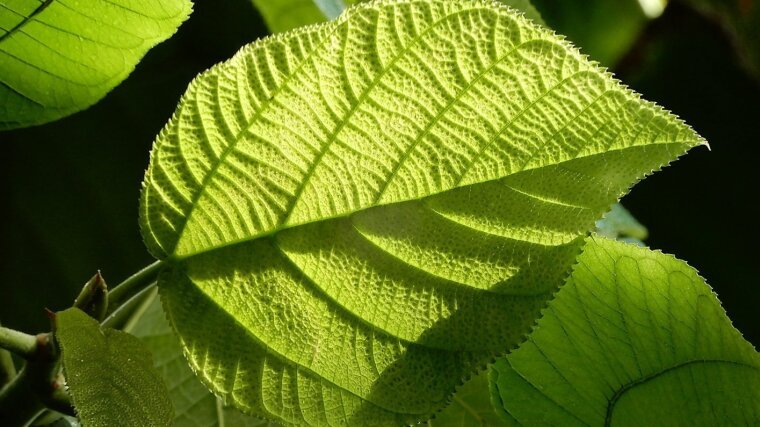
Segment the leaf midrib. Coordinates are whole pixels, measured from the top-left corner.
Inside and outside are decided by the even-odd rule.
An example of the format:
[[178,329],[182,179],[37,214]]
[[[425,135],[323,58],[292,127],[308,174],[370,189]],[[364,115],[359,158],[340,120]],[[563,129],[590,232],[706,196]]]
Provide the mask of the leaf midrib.
[[[294,224],[289,224],[276,227],[266,232],[252,236],[248,236],[238,239],[232,239],[223,244],[207,248],[203,250],[185,255],[171,254],[168,259],[175,262],[184,261],[233,246],[243,244],[255,240],[272,237],[281,232],[319,222],[333,220],[348,217],[357,213],[380,206],[380,205],[367,207],[361,210],[322,217],[317,220]],[[561,162],[548,164],[539,167],[524,169],[527,170],[536,170],[561,164],[567,161],[576,160],[598,156],[606,155],[611,153],[646,147],[653,147],[680,146],[684,148],[691,148],[692,144],[701,142],[698,140],[685,140],[683,141],[673,141],[665,143],[654,143],[642,145],[636,145],[607,150],[602,152],[579,156]],[[492,179],[451,189],[415,200],[423,200],[443,194],[449,191],[460,190],[490,182],[501,180],[511,175]],[[390,206],[411,201],[410,199],[402,201],[389,203],[382,206]]]

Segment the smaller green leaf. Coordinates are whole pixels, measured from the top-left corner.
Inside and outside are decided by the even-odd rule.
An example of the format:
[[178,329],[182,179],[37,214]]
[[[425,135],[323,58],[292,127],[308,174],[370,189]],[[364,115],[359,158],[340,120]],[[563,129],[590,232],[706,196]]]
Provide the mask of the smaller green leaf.
[[760,356],[732,325],[710,287],[685,263],[662,253],[600,237],[589,238],[571,277],[545,311],[535,330],[518,350],[495,364],[491,372],[491,383],[494,400],[502,403],[500,412],[510,425],[663,426],[686,425],[760,425]]
[[173,417],[173,407],[159,373],[154,369],[151,353],[139,339],[129,334],[109,328],[103,328],[93,319],[77,308],[72,308],[58,313],[56,317],[56,338],[62,350],[63,366],[69,393],[82,424],[86,427],[157,426],[169,426]]

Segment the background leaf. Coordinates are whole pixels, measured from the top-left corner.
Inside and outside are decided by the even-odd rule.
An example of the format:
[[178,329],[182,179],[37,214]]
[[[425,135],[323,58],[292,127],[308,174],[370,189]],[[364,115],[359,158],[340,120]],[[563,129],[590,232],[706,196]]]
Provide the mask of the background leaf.
[[165,317],[156,293],[153,293],[124,329],[142,340],[153,355],[155,366],[167,386],[174,408],[174,417],[173,426],[178,427],[242,427],[275,426],[274,424],[243,414],[236,409],[227,407],[198,380],[188,365],[184,357],[178,340]]
[[0,129],[22,127],[52,121],[86,108],[98,101],[125,78],[149,49],[172,35],[191,12],[190,0],[168,0],[164,1],[84,0],[69,2],[50,0],[18,0],[3,3],[0,11]]
[[[263,18],[271,33],[277,33],[293,29],[302,26],[319,23],[336,18],[346,7],[355,4],[361,3],[361,0],[251,0]],[[498,0],[501,2],[524,12],[526,16],[535,22],[543,25],[544,23],[539,13],[528,0]]]
[[535,330],[520,348],[494,365],[491,376],[496,400],[503,403],[503,417],[517,425],[706,425],[756,425],[760,420],[760,356],[731,324],[713,292],[691,267],[671,256],[600,237],[589,239],[569,281],[549,305]]
[[744,60],[745,66],[756,78],[760,80],[760,5],[754,0],[737,0],[733,1],[717,0],[683,0],[709,17],[717,19],[732,38],[739,54]]
[[626,241],[632,243],[640,243],[648,238],[648,230],[632,216],[630,212],[624,207],[618,203],[612,206],[610,210],[596,224],[596,233],[601,236]]
[[151,354],[140,340],[129,334],[108,328],[101,328],[97,322],[78,309],[74,308],[57,313],[55,336],[62,350],[62,360],[68,390],[79,418],[85,427],[136,426],[169,426],[173,417],[172,404],[160,376],[154,369]]
[[[649,20],[642,8],[639,0],[618,0],[614,1],[602,0],[532,0],[533,5],[537,8],[543,18],[550,27],[559,33],[565,35],[585,53],[605,66],[614,66],[633,45]],[[645,3],[657,2],[661,0],[652,0]]]
[[159,280],[163,301],[193,368],[214,391],[244,410],[296,423],[411,422],[426,418],[446,403],[453,388],[478,367],[521,341],[547,299],[563,281],[585,234],[606,209],[638,178],[704,141],[674,117],[639,99],[550,32],[491,2],[377,2],[351,9],[336,22],[263,40],[195,80],[155,145],[143,195],[142,230],[151,252],[172,264]]
[[261,15],[269,30],[273,33],[281,32],[308,25],[319,23],[335,17],[342,11],[345,6],[344,2],[340,0],[252,0],[252,2]]

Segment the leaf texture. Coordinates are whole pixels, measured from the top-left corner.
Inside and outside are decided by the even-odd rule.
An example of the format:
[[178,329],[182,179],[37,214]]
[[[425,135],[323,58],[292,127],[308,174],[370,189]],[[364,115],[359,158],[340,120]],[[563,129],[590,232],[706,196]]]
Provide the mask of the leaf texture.
[[109,328],[101,329],[99,323],[77,308],[72,308],[56,314],[56,326],[55,337],[62,350],[62,359],[67,387],[78,416],[85,427],[169,426],[173,417],[173,409],[163,382],[154,368],[151,354],[140,340],[129,334]]
[[141,229],[150,251],[169,265],[159,279],[164,305],[190,362],[205,383],[228,402],[246,411],[297,424],[401,424],[426,419],[446,404],[453,389],[479,367],[521,342],[550,296],[564,280],[588,229],[631,184],[704,140],[671,115],[637,97],[555,35],[498,3],[479,1],[376,1],[351,8],[336,21],[265,39],[242,49],[235,57],[201,75],[192,84],[154,146],[141,200]]
[[174,407],[173,427],[264,427],[277,425],[244,414],[233,408],[225,407],[220,400],[209,391],[196,377],[185,361],[178,340],[166,319],[155,292],[124,329],[142,340],[153,355],[155,366],[165,383]]
[[452,398],[451,404],[427,423],[432,427],[469,427],[473,426],[492,427],[501,427],[511,425],[498,414],[492,402],[489,384],[489,369],[474,376],[459,389]]
[[760,356],[732,325],[709,286],[685,263],[668,255],[596,236],[589,240],[570,279],[547,308],[536,329],[518,350],[495,364],[490,373],[496,400],[502,402],[502,415],[511,425],[660,426],[684,425],[703,426],[758,425],[760,421]]
[[190,0],[167,0],[158,2],[149,0],[11,0],[0,3],[0,130],[35,125],[55,120],[86,108],[98,101],[129,75],[139,61],[150,48],[171,36],[191,12]]

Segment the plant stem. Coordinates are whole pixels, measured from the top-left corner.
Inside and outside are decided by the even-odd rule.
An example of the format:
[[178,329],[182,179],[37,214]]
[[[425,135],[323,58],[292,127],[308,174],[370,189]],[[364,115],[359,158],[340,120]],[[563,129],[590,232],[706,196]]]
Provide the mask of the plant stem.
[[141,307],[144,300],[149,297],[151,292],[155,289],[156,282],[153,282],[118,307],[101,322],[101,326],[118,329],[124,329],[125,326],[132,317],[135,311]]
[[[63,379],[60,370],[60,360],[57,347],[50,333],[34,336],[0,326],[0,396],[0,417],[4,426],[13,427],[27,426],[47,408],[66,414],[73,414],[69,397],[65,391]],[[157,261],[134,274],[107,292],[108,304],[103,324],[107,326],[121,319],[135,307],[154,285],[163,265],[163,261]],[[96,296],[99,289],[105,290],[105,283],[99,273],[88,282],[83,291],[85,297]],[[5,349],[18,354],[27,360],[25,367],[16,375],[13,363]],[[79,305],[89,306],[91,301],[77,298]],[[12,378],[3,386],[5,377]]]
[[0,326],[0,347],[15,353],[27,359],[35,355],[37,348],[37,339],[35,336],[24,333]]
[[10,352],[4,349],[0,349],[0,388],[11,381],[17,374],[15,366],[11,356]]
[[163,261],[156,261],[128,278],[113,288],[108,293],[108,308],[105,317],[109,317],[123,305],[130,300],[155,283],[158,275],[163,266]]
[[157,289],[152,288],[147,292],[140,294],[140,298],[135,298],[136,302],[136,307],[132,310],[130,310],[129,316],[123,323],[121,330],[128,333],[132,333],[136,325],[142,317],[148,308],[158,296]]
[[63,379],[60,373],[60,361],[58,349],[50,332],[33,337],[35,342],[35,348],[25,356],[27,360],[26,365],[16,377],[0,391],[0,418],[7,427],[26,426],[33,420],[47,407],[66,414],[73,414],[73,410],[68,396],[65,391]]

